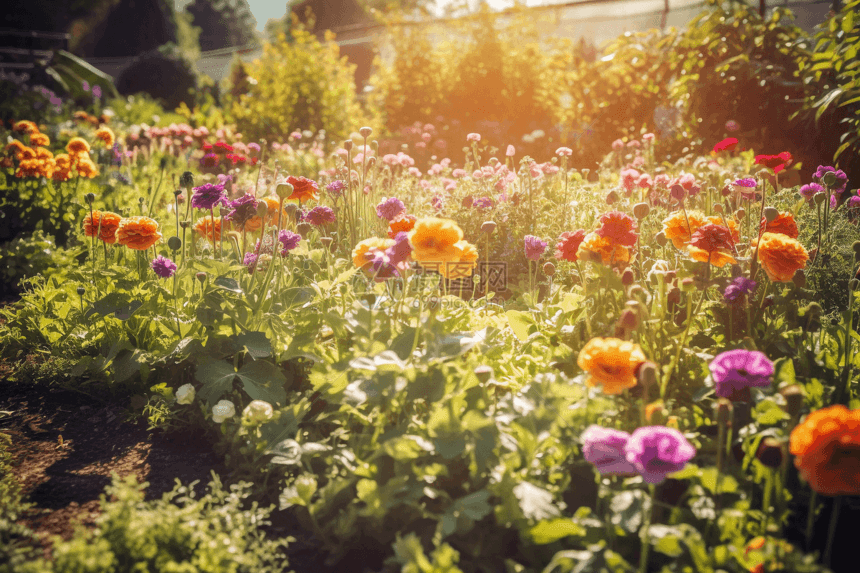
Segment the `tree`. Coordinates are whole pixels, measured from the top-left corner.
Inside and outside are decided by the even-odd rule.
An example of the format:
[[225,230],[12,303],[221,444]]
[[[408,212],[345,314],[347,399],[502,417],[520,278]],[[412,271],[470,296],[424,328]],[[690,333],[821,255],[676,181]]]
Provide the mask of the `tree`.
[[247,0],[195,0],[185,8],[192,17],[192,25],[201,29],[199,40],[201,50],[206,51],[236,46],[243,46],[253,42],[255,38],[256,21],[250,10]]

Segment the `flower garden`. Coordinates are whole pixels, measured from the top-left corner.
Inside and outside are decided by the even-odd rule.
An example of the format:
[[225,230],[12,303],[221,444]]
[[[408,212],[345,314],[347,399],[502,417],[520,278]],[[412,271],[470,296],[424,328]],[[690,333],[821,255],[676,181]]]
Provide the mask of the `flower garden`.
[[[18,234],[2,249],[9,301],[0,311],[4,385],[41,393],[57,386],[91,400],[119,403],[127,420],[169,436],[203,435],[224,465],[201,500],[184,485],[160,501],[147,500],[138,481],[115,474],[94,525],[53,541],[50,553],[33,552],[33,535],[19,523],[27,512],[7,444],[1,452],[0,565],[6,571],[296,571],[295,544],[314,547],[317,571],[444,572],[853,572],[850,544],[860,511],[860,339],[856,295],[860,287],[860,197],[839,162],[807,166],[788,149],[762,147],[733,120],[704,137],[704,147],[672,154],[678,134],[643,127],[616,134],[593,165],[560,137],[525,155],[520,141],[500,141],[476,131],[460,134],[443,118],[418,122],[406,130],[415,140],[405,145],[383,126],[361,126],[337,140],[324,131],[296,130],[248,142],[237,124],[207,125],[197,114],[176,123],[157,117],[136,124],[120,99],[106,106],[98,95],[83,111],[68,105],[4,120],[1,166],[4,215]],[[293,520],[289,537],[264,529],[274,519]]]

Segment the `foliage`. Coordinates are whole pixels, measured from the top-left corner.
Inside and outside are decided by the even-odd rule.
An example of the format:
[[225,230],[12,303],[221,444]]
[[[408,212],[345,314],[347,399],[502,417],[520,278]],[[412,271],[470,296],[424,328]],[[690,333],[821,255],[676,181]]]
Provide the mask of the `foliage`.
[[288,540],[274,541],[266,539],[259,527],[266,526],[270,509],[260,508],[256,502],[247,507],[246,500],[251,483],[235,484],[227,492],[214,472],[208,494],[196,500],[193,485],[183,486],[179,483],[159,500],[144,502],[143,490],[148,484],[139,485],[133,474],[123,480],[113,473],[112,483],[101,497],[101,514],[97,519],[97,527],[94,533],[81,526],[69,542],[56,536],[53,547],[53,560],[49,562],[42,559],[30,562],[16,570],[21,572],[50,571],[115,572],[124,571],[177,572],[281,572],[285,564],[280,552]]
[[39,275],[48,278],[56,271],[62,268],[72,266],[76,256],[82,252],[71,251],[57,247],[52,236],[46,236],[42,231],[36,231],[30,236],[20,236],[8,243],[0,245],[0,268],[2,268],[0,295],[6,296],[17,292],[19,281]]
[[255,37],[255,21],[248,4],[247,0],[195,0],[185,7],[185,11],[192,16],[191,24],[200,30],[199,45],[201,50],[206,51],[232,47],[242,47],[252,42]]
[[[0,572],[10,573],[27,560],[33,558],[33,551],[26,545],[35,541],[33,531],[17,522],[32,505],[23,501],[21,496],[19,484],[11,470],[12,456],[9,450],[12,440],[8,434],[0,433]],[[8,414],[4,412],[0,416]]]
[[119,74],[116,83],[117,88],[122,95],[129,95],[144,92],[159,100],[167,109],[173,109],[184,103],[193,105],[195,96],[194,91],[197,86],[197,78],[190,62],[174,50],[154,50],[140,55]]
[[346,136],[365,123],[356,97],[353,79],[353,67],[339,56],[339,50],[330,34],[323,44],[311,34],[297,26],[292,31],[292,41],[288,42],[285,35],[280,35],[278,40],[264,45],[262,57],[247,67],[251,85],[250,92],[240,95],[231,108],[231,114],[235,122],[242,124],[244,133],[253,139],[266,138],[274,140],[297,129],[324,130],[332,136]]

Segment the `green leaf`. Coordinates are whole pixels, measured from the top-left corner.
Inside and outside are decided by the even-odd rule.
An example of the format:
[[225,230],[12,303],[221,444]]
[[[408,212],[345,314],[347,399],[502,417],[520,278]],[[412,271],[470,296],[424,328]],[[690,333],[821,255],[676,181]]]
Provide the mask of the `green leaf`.
[[281,465],[297,465],[301,462],[302,449],[299,443],[292,439],[287,439],[280,442],[270,449],[265,450],[264,454],[274,454],[275,457],[270,460],[270,463]]
[[788,384],[796,384],[796,376],[793,362],[791,358],[785,357],[776,360],[774,363],[774,381],[778,383],[784,382]]
[[250,331],[241,334],[235,337],[235,342],[239,348],[244,347],[253,358],[261,358],[270,356],[273,352],[272,345],[268,338],[263,332],[255,331]]
[[225,276],[216,278],[213,282],[213,284],[222,288],[229,291],[237,293],[242,293],[243,291],[237,280],[233,278]]
[[286,379],[280,369],[269,361],[255,360],[244,365],[237,374],[243,384],[244,389],[252,400],[262,400],[274,405],[284,404],[286,399],[286,393],[284,386]]
[[508,322],[516,336],[522,341],[527,341],[531,327],[534,326],[534,321],[531,315],[525,312],[513,310],[510,310],[505,313],[508,319]]
[[216,403],[224,393],[228,392],[231,388],[236,375],[233,365],[224,361],[218,361],[212,360],[199,365],[195,372],[195,378],[204,385],[197,394],[207,402],[210,407]]
[[830,104],[840,96],[844,91],[840,88],[835,88],[817,102],[812,105],[816,109],[815,120],[818,121],[823,113],[826,111]]
[[583,526],[570,519],[565,519],[561,518],[548,521],[542,521],[530,529],[529,533],[534,543],[538,545],[544,545],[552,543],[569,536],[574,536],[581,537],[586,535],[587,531]]
[[[717,494],[717,481],[718,473],[715,467],[703,468],[700,473],[700,481],[701,485],[713,494]],[[720,476],[719,485],[719,494],[737,492],[739,485],[734,477],[723,472]]]
[[560,516],[560,510],[553,503],[553,497],[551,493],[524,480],[513,488],[513,492],[519,503],[519,506],[525,517],[529,519],[542,520]]
[[637,490],[619,492],[612,497],[610,503],[610,523],[621,526],[626,531],[632,533],[638,530],[642,524],[643,506],[651,503],[651,500],[642,492]]

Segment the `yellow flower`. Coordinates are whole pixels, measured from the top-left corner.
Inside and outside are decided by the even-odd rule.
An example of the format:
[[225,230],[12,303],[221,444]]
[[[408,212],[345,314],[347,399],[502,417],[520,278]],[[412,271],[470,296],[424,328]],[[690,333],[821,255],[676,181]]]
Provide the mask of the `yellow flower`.
[[115,136],[113,132],[109,127],[105,126],[101,126],[95,133],[96,138],[104,143],[106,147],[110,148],[114,146],[115,140]]
[[593,338],[581,350],[578,359],[578,366],[590,374],[585,383],[592,388],[600,383],[605,394],[618,394],[625,389],[634,387],[637,382],[635,374],[636,370],[646,359],[640,347],[634,343],[616,338]]
[[372,262],[365,256],[373,249],[384,250],[395,244],[395,240],[372,237],[358,243],[352,252],[352,259],[355,266],[363,270],[368,271]]
[[477,265],[478,253],[476,246],[464,240],[460,240],[454,245],[458,252],[457,260],[449,261],[439,267],[440,274],[448,279],[452,280],[470,277],[474,269]]
[[453,220],[429,217],[417,221],[412,231],[409,232],[408,239],[412,250],[412,258],[424,267],[431,267],[436,270],[447,262],[455,262],[461,256],[461,249],[455,245],[463,239],[463,232]]
[[90,151],[90,146],[83,138],[77,137],[73,137],[69,142],[66,147],[67,152],[71,155],[79,155],[87,153]]

